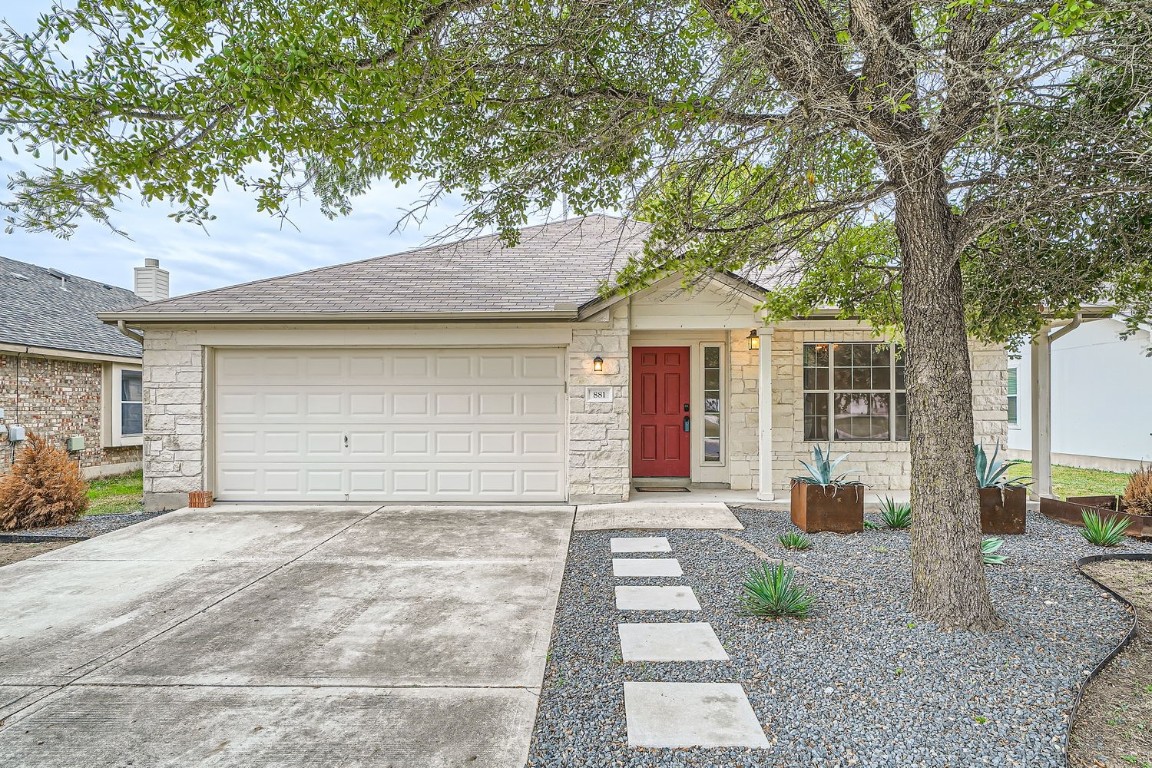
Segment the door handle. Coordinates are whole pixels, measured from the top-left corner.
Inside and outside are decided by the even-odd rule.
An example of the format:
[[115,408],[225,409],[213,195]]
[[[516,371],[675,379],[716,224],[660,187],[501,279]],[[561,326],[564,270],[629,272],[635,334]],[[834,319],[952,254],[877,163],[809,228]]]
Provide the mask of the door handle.
[[345,448],[349,447],[349,438],[347,434],[346,433],[343,437],[343,442]]
[[690,432],[690,417],[686,415],[683,419],[683,432]]

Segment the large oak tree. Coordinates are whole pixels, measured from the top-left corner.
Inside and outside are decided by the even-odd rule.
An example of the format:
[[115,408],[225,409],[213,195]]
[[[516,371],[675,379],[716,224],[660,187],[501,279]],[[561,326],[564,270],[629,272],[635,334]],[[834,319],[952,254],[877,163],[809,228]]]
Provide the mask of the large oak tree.
[[303,190],[335,216],[375,180],[431,179],[428,201],[452,191],[469,201],[467,223],[512,233],[529,212],[564,196],[577,211],[620,207],[655,222],[655,237],[622,279],[636,285],[671,270],[751,269],[772,274],[784,288],[768,302],[773,314],[795,314],[826,303],[898,331],[906,345],[911,423],[913,608],[944,626],[980,629],[997,626],[979,555],[978,510],[971,451],[973,420],[968,334],[1002,340],[1040,327],[1045,313],[1069,314],[1085,303],[1115,298],[1141,314],[1150,294],[1152,19],[1146,0],[616,0],[84,0],[72,8],[54,7],[35,29],[7,30],[0,40],[1,126],[17,150],[39,153],[41,171],[11,178],[9,226],[68,234],[84,215],[106,223],[124,195],[176,205],[182,217],[203,220],[213,190],[226,181],[246,188],[274,215]]

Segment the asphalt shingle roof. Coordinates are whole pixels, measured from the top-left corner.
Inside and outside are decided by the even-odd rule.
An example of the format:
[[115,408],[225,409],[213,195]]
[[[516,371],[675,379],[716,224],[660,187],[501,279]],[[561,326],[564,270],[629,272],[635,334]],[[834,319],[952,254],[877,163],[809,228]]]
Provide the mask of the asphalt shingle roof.
[[141,357],[141,346],[97,318],[97,313],[127,310],[146,302],[127,289],[107,285],[28,263],[0,257],[0,295],[4,296],[0,310],[0,343],[127,357]]
[[148,315],[174,313],[304,313],[309,314],[458,312],[462,313],[555,311],[558,305],[582,305],[597,298],[601,282],[610,280],[631,254],[641,251],[648,225],[602,214],[524,228],[518,245],[505,248],[496,236],[487,236],[213,290],[152,302],[138,309]]

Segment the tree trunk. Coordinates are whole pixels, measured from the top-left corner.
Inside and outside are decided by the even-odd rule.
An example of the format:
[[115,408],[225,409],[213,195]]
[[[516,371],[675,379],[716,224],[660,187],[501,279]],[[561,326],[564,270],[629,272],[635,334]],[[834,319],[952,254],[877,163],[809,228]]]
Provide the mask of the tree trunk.
[[935,169],[904,176],[896,194],[895,220],[902,260],[902,299],[910,425],[912,527],[911,532],[912,610],[946,628],[986,630],[1001,626],[990,600],[980,548],[981,540],[979,506],[972,449],[974,432],[971,371],[963,301],[961,268],[955,246],[953,218],[946,201],[944,174]]

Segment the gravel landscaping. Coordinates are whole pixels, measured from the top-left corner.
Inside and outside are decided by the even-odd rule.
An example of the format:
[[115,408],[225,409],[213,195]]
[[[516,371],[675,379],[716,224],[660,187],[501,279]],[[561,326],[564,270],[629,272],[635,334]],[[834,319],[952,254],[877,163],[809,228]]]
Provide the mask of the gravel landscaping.
[[126,514],[105,514],[84,516],[74,522],[65,525],[5,532],[0,535],[0,542],[41,541],[57,539],[71,540],[87,539],[157,517],[166,512],[156,512],[148,513],[141,512]]
[[[776,536],[792,528],[785,511],[735,510],[746,531],[669,531],[642,534],[667,536],[685,574],[679,579],[616,579],[611,572],[610,531],[573,534],[529,762],[530,766],[881,766],[1062,766],[1066,718],[1079,682],[1125,633],[1129,620],[1123,608],[1074,572],[1075,559],[1104,551],[1085,543],[1076,529],[1029,512],[1027,536],[1005,537],[1006,564],[988,569],[994,599],[1007,628],[990,634],[940,633],[905,610],[905,597],[910,581],[907,532],[878,530],[853,535],[815,534],[813,550],[792,553],[779,546]],[[741,682],[769,739],[769,749],[629,749],[621,687],[624,681]],[[617,622],[709,621],[731,658],[730,662],[622,663],[616,629]],[[762,562],[754,549],[796,564],[799,577],[819,598],[812,617],[804,621],[755,619],[739,615],[740,589],[748,569]],[[616,584],[686,585],[693,588],[704,610],[697,612],[617,613],[612,592]],[[1129,541],[1124,548],[1152,553],[1152,545]]]

